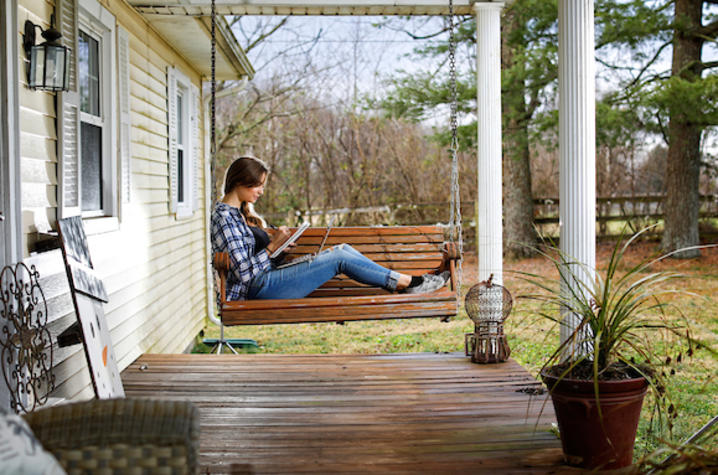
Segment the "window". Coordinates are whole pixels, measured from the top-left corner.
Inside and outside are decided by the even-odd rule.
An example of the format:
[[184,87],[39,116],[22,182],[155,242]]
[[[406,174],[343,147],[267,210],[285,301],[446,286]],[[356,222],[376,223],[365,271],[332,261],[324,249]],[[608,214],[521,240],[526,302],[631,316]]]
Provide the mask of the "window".
[[100,80],[99,68],[101,39],[96,38],[80,29],[78,40],[78,74],[80,95],[81,149],[81,208],[83,212],[97,212],[103,210],[103,160],[102,133],[105,126],[101,111]]
[[187,77],[175,68],[168,68],[168,118],[170,193],[170,209],[179,218],[191,216],[193,212],[197,207],[198,195],[197,188],[198,172],[197,168],[199,137],[198,127],[199,95],[198,88],[191,83]]
[[70,91],[60,94],[58,104],[58,156],[61,170],[58,194],[60,207],[59,218],[79,214],[85,217],[117,216],[118,207],[116,131],[118,113],[116,95],[117,80],[115,18],[95,0],[58,0],[59,25],[66,43],[74,52],[71,66]]
[[178,205],[185,205],[185,182],[186,174],[185,170],[189,168],[184,163],[188,156],[185,152],[188,148],[186,143],[187,135],[185,128],[187,114],[186,107],[187,101],[182,99],[186,94],[184,88],[178,85],[178,92],[176,97],[177,125],[177,151],[176,155],[177,169],[177,185],[176,198]]

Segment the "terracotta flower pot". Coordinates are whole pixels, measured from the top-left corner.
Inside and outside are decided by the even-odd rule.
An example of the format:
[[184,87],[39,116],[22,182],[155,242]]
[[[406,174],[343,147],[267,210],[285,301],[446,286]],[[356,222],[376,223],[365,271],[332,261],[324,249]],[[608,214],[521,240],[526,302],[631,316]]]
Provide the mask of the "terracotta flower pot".
[[599,382],[599,391],[600,417],[594,390],[594,381],[564,378],[556,384],[558,378],[542,372],[541,377],[549,389],[555,411],[560,432],[563,450],[567,463],[586,468],[614,469],[629,466],[632,462],[634,444],[642,403],[647,390],[648,382],[643,378]]

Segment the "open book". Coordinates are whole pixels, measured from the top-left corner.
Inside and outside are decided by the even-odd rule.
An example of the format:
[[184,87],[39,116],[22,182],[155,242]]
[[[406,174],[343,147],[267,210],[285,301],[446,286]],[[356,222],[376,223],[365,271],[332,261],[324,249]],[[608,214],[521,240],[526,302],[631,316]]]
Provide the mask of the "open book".
[[310,225],[306,220],[295,232],[292,236],[291,236],[278,248],[270,255],[270,258],[274,259],[278,257],[286,248],[297,240]]

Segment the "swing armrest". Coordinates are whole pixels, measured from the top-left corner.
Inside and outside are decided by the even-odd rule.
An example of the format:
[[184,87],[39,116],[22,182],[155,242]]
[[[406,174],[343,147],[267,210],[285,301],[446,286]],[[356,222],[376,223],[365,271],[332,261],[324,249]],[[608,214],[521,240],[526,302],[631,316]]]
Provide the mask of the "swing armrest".
[[450,273],[450,280],[451,288],[455,290],[457,281],[457,269],[456,262],[462,259],[458,244],[454,242],[445,242],[442,250],[443,260],[440,270],[442,272],[448,270]]
[[[439,270],[442,271],[449,270],[456,265],[456,261],[461,260],[462,257],[459,248],[458,244],[454,242],[444,242],[442,253],[442,263]],[[453,271],[452,273],[452,280],[453,278]]]
[[215,269],[219,272],[227,273],[230,267],[230,263],[229,254],[225,252],[215,252],[213,258],[213,265]]
[[444,247],[442,251],[444,256],[444,261],[453,260],[460,260],[462,257],[460,253],[459,247],[457,243],[453,242],[445,242]]
[[226,302],[226,281],[230,266],[229,254],[225,252],[218,252],[213,255],[212,265],[216,272],[216,282],[219,295],[219,300],[223,306]]

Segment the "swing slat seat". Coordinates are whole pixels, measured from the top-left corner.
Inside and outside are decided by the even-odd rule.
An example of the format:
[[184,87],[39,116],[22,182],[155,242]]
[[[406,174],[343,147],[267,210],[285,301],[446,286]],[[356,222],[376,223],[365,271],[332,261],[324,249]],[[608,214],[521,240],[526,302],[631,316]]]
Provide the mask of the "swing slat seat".
[[[212,262],[219,276],[220,307],[219,312],[224,325],[237,325],[351,321],[427,317],[451,317],[457,314],[456,293],[456,261],[460,258],[457,244],[444,241],[443,228],[436,226],[393,226],[389,227],[344,227],[332,228],[324,248],[343,243],[349,244],[379,264],[399,272],[414,275],[447,270],[451,273],[450,287],[428,294],[403,294],[391,293],[383,289],[362,284],[342,275],[329,281],[306,298],[293,299],[226,301],[226,279],[230,263],[228,253],[216,253]],[[289,259],[317,251],[327,229],[319,227],[307,229],[289,253]]]

